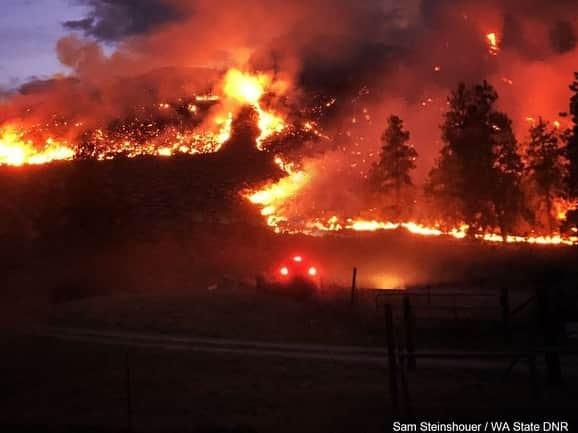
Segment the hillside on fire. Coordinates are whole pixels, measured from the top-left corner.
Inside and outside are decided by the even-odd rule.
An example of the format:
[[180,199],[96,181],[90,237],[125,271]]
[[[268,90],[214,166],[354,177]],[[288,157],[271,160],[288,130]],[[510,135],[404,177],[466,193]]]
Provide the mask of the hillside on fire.
[[[438,135],[441,146],[432,166],[425,172],[422,152],[414,143],[423,131],[412,131],[396,112],[376,119],[371,107],[382,103],[379,87],[366,85],[354,90],[343,89],[345,101],[326,92],[296,91],[295,84],[270,72],[247,72],[232,68],[203,84],[192,94],[160,100],[151,77],[167,76],[164,85],[184,91],[182,74],[207,75],[196,70],[173,72],[162,70],[127,82],[107,81],[107,87],[97,88],[67,78],[27,85],[3,104],[4,114],[0,152],[0,161],[5,167],[16,166],[25,171],[28,165],[50,165],[60,161],[102,161],[101,166],[115,166],[103,162],[146,157],[168,158],[236,152],[240,165],[250,165],[255,158],[275,162],[281,174],[249,192],[243,179],[237,179],[236,191],[260,209],[268,225],[278,232],[306,233],[348,230],[384,230],[401,227],[425,235],[479,238],[491,242],[516,242],[548,244],[575,244],[578,240],[576,221],[576,105],[577,82],[568,84],[570,114],[562,113],[562,120],[528,116],[524,120],[528,130],[520,137],[520,126],[500,106],[498,90],[486,80],[472,85],[461,82],[449,91],[444,109],[440,107],[441,127],[432,132],[431,141]],[[80,101],[76,112],[53,111],[52,104],[59,99]],[[124,98],[117,102],[119,91],[141,94],[139,105],[125,106]],[[106,107],[93,116],[92,107],[104,103]],[[490,44],[490,56],[498,55]],[[377,132],[374,143],[367,140]],[[190,85],[203,79],[191,78]],[[422,108],[433,102],[421,102]],[[221,170],[225,178],[229,170]]]
[[152,232],[162,227],[217,223],[222,220],[243,221],[253,219],[253,224],[258,224],[257,212],[250,209],[238,191],[281,177],[282,173],[267,154],[254,149],[254,137],[245,137],[246,124],[251,124],[252,113],[248,112],[233,124],[233,137],[224,143],[222,152],[195,156],[179,155],[172,159],[141,156],[135,159],[120,155],[113,160],[97,161],[87,158],[31,167],[24,172],[19,168],[6,168],[2,170],[0,183],[2,192],[2,237],[6,241],[45,239],[78,240],[84,238],[131,236],[154,237]]

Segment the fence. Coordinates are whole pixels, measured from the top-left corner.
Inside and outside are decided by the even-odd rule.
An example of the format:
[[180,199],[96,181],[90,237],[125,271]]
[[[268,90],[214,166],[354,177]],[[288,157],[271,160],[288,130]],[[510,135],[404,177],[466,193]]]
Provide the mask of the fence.
[[[561,302],[557,291],[543,286],[536,288],[535,294],[518,301],[517,305],[513,305],[511,294],[507,287],[483,292],[458,290],[448,291],[448,288],[457,286],[454,282],[435,285],[415,286],[405,290],[380,290],[374,297],[375,312],[379,312],[381,305],[384,314],[386,345],[388,352],[388,364],[390,389],[394,413],[399,413],[402,405],[406,415],[411,416],[412,411],[408,380],[408,373],[416,369],[418,359],[474,360],[487,359],[509,361],[504,374],[505,378],[522,359],[527,361],[532,399],[540,399],[540,389],[537,374],[536,361],[538,356],[544,356],[548,384],[559,385],[563,380],[560,358],[561,354],[578,354],[577,348],[561,347],[566,327],[560,309]],[[438,312],[445,319],[495,319],[506,347],[504,350],[467,352],[461,351],[421,351],[416,349],[416,322],[420,313],[425,314],[432,318],[431,312]],[[535,307],[527,324],[534,343],[541,337],[542,345],[533,344],[513,349],[512,328],[513,320],[530,311],[530,307]],[[356,307],[356,299],[362,290],[356,286],[357,268],[353,268],[353,273],[350,305],[352,309]]]
[[413,416],[409,386],[409,373],[417,368],[417,359],[476,360],[484,359],[509,361],[503,377],[508,377],[516,364],[525,359],[528,363],[529,381],[532,397],[535,401],[540,398],[541,392],[537,374],[536,361],[538,356],[543,355],[546,369],[547,381],[550,385],[562,385],[563,379],[560,358],[561,354],[578,354],[578,349],[560,346],[563,328],[559,312],[554,309],[551,292],[543,288],[539,288],[536,295],[514,309],[509,309],[507,290],[502,290],[499,298],[502,309],[502,326],[504,330],[504,338],[507,343],[511,343],[510,318],[535,301],[538,305],[536,321],[538,325],[535,329],[541,334],[543,345],[496,351],[465,352],[461,351],[420,351],[415,349],[415,317],[410,295],[402,296],[402,318],[399,325],[395,322],[392,303],[387,302],[383,305],[385,318],[390,390],[392,396],[394,413],[400,413],[401,406],[406,416]]

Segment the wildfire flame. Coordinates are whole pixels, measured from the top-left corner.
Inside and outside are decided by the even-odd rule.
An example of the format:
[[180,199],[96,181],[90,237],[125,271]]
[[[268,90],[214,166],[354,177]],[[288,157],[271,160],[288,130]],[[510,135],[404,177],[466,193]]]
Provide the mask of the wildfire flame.
[[[307,220],[296,225],[292,225],[289,218],[283,212],[286,201],[295,197],[304,186],[308,184],[311,179],[311,174],[303,170],[297,171],[286,170],[288,175],[277,182],[271,183],[258,190],[245,192],[245,196],[251,203],[261,206],[261,213],[266,219],[267,224],[277,233],[299,233],[312,234],[322,232],[339,232],[343,231],[368,232],[403,230],[415,235],[424,236],[445,237],[457,239],[463,239],[469,236],[482,241],[497,243],[521,243],[543,245],[578,245],[578,236],[563,236],[559,234],[519,236],[511,235],[503,236],[499,234],[482,232],[471,234],[468,225],[464,224],[448,229],[444,229],[440,226],[429,226],[413,221],[398,222],[375,220],[368,220],[360,218],[343,218],[336,215],[326,219],[314,218]],[[563,209],[567,212],[572,206],[568,205]],[[559,213],[559,217],[563,215]]]
[[560,198],[554,200],[553,205],[555,214],[558,220],[563,221],[566,219],[568,212],[578,209],[578,201],[568,200]]
[[291,170],[290,165],[283,162],[281,158],[277,157],[275,161],[279,166],[286,171],[287,176],[275,183],[271,183],[261,189],[250,192],[245,192],[244,195],[251,203],[261,207],[261,214],[266,217],[268,226],[273,227],[277,233],[282,231],[280,225],[288,220],[280,211],[281,206],[286,202],[305,186],[310,181],[310,174],[302,170],[296,171]]
[[[226,109],[216,114],[210,122],[201,128],[186,130],[171,129],[163,130],[158,129],[151,123],[140,123],[137,130],[128,128],[120,133],[111,133],[102,129],[97,129],[89,133],[87,139],[92,148],[88,156],[101,160],[111,159],[120,154],[130,158],[144,155],[167,156],[178,154],[200,154],[217,152],[230,137],[233,117],[232,105],[236,108],[245,105],[252,105],[258,114],[258,125],[260,132],[256,146],[262,151],[265,140],[285,130],[286,124],[282,116],[265,109],[260,101],[273,81],[269,75],[244,73],[236,69],[231,69],[226,73],[221,91],[222,96],[211,94],[193,96],[196,104],[213,104],[222,103]],[[49,137],[40,142],[25,138],[27,133],[45,129],[43,125],[23,125],[0,125],[0,165],[12,165],[41,164],[56,160],[64,160],[73,159],[77,154],[79,144],[71,144],[66,140]],[[173,108],[168,102],[157,103],[158,110],[167,113]],[[200,108],[195,104],[187,104],[187,111],[195,116]],[[143,131],[149,138],[142,142]],[[75,127],[81,127],[83,122],[76,122]]]
[[257,148],[262,151],[264,141],[275,134],[282,132],[286,127],[284,119],[280,116],[263,108],[260,101],[265,93],[265,89],[270,85],[272,80],[269,75],[263,74],[252,75],[235,69],[231,69],[227,73],[225,77],[223,90],[226,97],[230,98],[242,104],[251,105],[256,111],[258,115],[258,126],[261,132],[257,140]]
[[490,55],[497,56],[500,50],[498,38],[497,34],[495,32],[491,32],[491,33],[486,34],[486,38],[488,45],[488,51]]
[[[273,84],[272,77],[266,74],[250,74],[233,68],[226,73],[220,95],[194,95],[195,104],[187,104],[187,111],[195,116],[203,104],[223,104],[222,108],[203,129],[158,131],[154,130],[149,135],[153,137],[144,143],[138,140],[139,132],[127,131],[123,134],[113,135],[100,129],[94,130],[90,138],[96,149],[91,156],[99,160],[110,159],[121,153],[129,157],[148,155],[167,157],[180,153],[193,154],[217,152],[230,137],[234,111],[245,105],[253,106],[258,115],[258,126],[260,131],[256,145],[259,150],[263,150],[267,139],[284,131],[288,126],[281,115],[264,108],[263,99]],[[473,233],[465,223],[449,229],[416,221],[384,221],[375,219],[351,218],[335,215],[328,218],[315,217],[296,223],[288,216],[288,205],[311,181],[315,173],[312,168],[302,169],[277,154],[274,161],[287,174],[278,181],[269,183],[258,189],[243,192],[244,197],[259,208],[268,225],[278,233],[309,233],[349,231],[356,232],[370,232],[394,230],[403,230],[415,235],[462,239],[470,236],[487,242],[520,243],[551,245],[578,245],[578,235],[567,237],[557,234],[546,236],[535,235],[525,236],[504,236],[494,233]],[[0,165],[21,166],[27,164],[42,164],[57,160],[69,160],[77,157],[77,146],[64,139],[47,134],[31,134],[24,125],[0,125]],[[564,220],[568,211],[577,207],[577,203],[557,202],[555,208],[558,219]],[[318,131],[315,122],[307,121],[301,125],[304,131],[312,132],[319,138],[329,138]],[[497,34],[491,32],[487,36],[491,54],[495,55],[499,50]],[[163,102],[158,105],[159,110],[166,112],[172,109],[171,104]],[[83,122],[77,122],[73,126],[81,128]],[[155,128],[148,124],[142,128]],[[45,138],[33,140],[31,136]],[[334,103],[333,99],[328,106]]]
[[38,146],[31,140],[24,138],[24,133],[16,128],[8,126],[0,129],[0,165],[6,165],[21,166],[25,164],[42,164],[57,160],[65,160],[72,159],[76,153],[65,143],[57,141],[52,138],[46,138],[42,146]]

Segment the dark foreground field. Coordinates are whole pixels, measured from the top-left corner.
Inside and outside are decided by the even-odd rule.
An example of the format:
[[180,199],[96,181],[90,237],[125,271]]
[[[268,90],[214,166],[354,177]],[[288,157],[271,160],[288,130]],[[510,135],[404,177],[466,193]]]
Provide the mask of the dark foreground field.
[[[526,355],[545,346],[537,300],[530,300],[541,287],[555,295],[553,307],[569,322],[576,322],[578,252],[575,248],[500,246],[437,238],[422,238],[399,232],[314,237],[275,235],[262,226],[260,216],[239,197],[237,185],[248,175],[231,159],[214,157],[202,160],[155,161],[117,161],[101,166],[91,163],[1,173],[0,188],[6,191],[0,266],[2,278],[0,384],[3,395],[0,416],[2,431],[210,432],[231,431],[264,432],[325,432],[390,431],[392,418],[411,415],[426,419],[497,419],[501,417],[572,419],[578,406],[575,332],[570,325],[556,345],[561,351],[562,383],[549,384],[542,352],[535,352],[535,373]],[[388,373],[384,303],[392,303],[398,342],[403,343],[402,293],[410,293],[415,316],[415,352],[448,354],[441,358],[418,358],[416,370],[407,373],[409,401],[395,414]],[[255,290],[255,276],[296,252],[317,261],[324,281],[321,294],[309,302]],[[509,341],[504,334],[501,297],[507,288],[511,310],[527,305],[511,317]],[[392,289],[405,287],[407,291],[359,290],[352,307],[350,293],[352,267],[357,267],[359,289]],[[501,353],[496,357],[447,355],[473,353]],[[255,174],[245,185],[258,184],[264,177]]]
[[[198,290],[175,294],[113,295],[58,304],[28,335],[11,336],[3,341],[0,365],[4,398],[0,419],[5,431],[117,432],[130,430],[144,432],[298,432],[390,432],[391,421],[405,414],[428,420],[479,420],[504,418],[572,420],[578,402],[576,356],[562,356],[564,385],[548,386],[542,356],[538,357],[535,384],[525,358],[507,375],[506,371],[511,359],[418,359],[417,369],[408,373],[410,404],[397,416],[393,409],[383,331],[378,315],[353,313],[339,301],[304,302],[246,290],[206,291]],[[505,351],[500,334],[478,329],[472,322],[430,321],[427,328],[421,327],[418,350],[461,351],[479,350],[479,335],[485,336],[484,350]]]
[[[4,344],[2,362],[4,404],[0,419],[5,431],[64,431],[68,432],[101,431],[109,432],[126,431],[130,412],[133,431],[266,432],[323,432],[390,431],[392,417],[386,370],[383,366],[352,362],[198,353],[194,351],[115,346],[85,342],[69,342],[40,338]],[[569,419],[578,400],[571,381],[565,389],[543,390],[539,402],[532,399],[525,371],[517,372],[503,381],[501,368],[481,368],[477,366],[436,365],[420,367],[411,377],[410,387],[414,412],[422,419],[492,419],[515,416],[527,420],[532,415],[552,419]],[[127,412],[126,355],[130,364],[131,410]]]

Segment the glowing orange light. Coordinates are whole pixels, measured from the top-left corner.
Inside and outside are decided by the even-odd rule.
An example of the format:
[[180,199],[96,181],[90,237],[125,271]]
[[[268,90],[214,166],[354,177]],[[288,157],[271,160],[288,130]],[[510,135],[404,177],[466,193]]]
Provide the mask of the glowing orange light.
[[497,34],[493,32],[486,34],[486,38],[488,43],[488,50],[490,54],[496,56],[499,52],[500,50],[498,38]]
[[285,276],[287,276],[289,273],[289,271],[287,267],[283,267],[282,269],[281,267],[280,273]]
[[251,75],[236,69],[232,69],[227,72],[225,79],[224,91],[227,96],[235,99],[244,103],[253,104],[257,104],[264,92],[264,88],[270,81],[268,76],[263,74],[257,75]]
[[315,267],[310,267],[308,271],[309,275],[314,276],[317,274],[317,271]]
[[263,108],[260,101],[266,90],[272,83],[272,77],[266,74],[251,74],[235,69],[231,69],[227,73],[224,79],[223,91],[227,98],[238,103],[251,105],[256,111],[258,115],[258,126],[261,132],[257,140],[257,146],[259,150],[263,150],[263,142],[274,134],[282,132],[286,127],[284,119],[276,114]]
[[300,256],[296,256],[292,259],[296,262],[302,262],[302,257]]
[[23,132],[15,128],[9,126],[0,128],[0,165],[8,165],[19,166],[27,164],[42,164],[56,160],[68,160],[74,158],[74,150],[69,147],[67,143],[57,141],[51,138],[47,138],[43,142],[36,144],[31,141],[24,138]]

